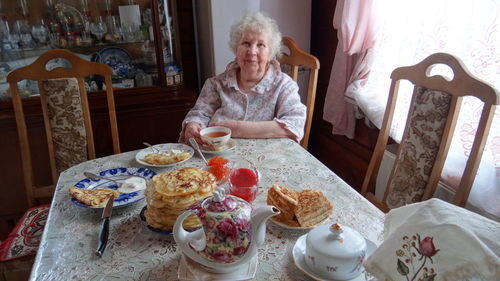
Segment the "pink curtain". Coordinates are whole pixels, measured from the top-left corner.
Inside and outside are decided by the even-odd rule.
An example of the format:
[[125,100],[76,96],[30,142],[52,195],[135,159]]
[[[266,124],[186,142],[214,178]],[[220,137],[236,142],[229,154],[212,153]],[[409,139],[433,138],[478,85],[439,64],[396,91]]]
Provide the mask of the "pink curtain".
[[337,30],[338,40],[338,44],[331,72],[330,80],[326,95],[324,109],[323,119],[332,124],[333,129],[332,134],[338,134],[345,135],[350,138],[354,138],[355,120],[353,105],[345,100],[345,95],[349,85],[355,81],[362,81],[368,77],[371,63],[371,53],[369,49],[374,46],[377,28],[374,13],[374,0],[354,0],[350,1],[342,0],[338,0],[333,20],[333,27]]

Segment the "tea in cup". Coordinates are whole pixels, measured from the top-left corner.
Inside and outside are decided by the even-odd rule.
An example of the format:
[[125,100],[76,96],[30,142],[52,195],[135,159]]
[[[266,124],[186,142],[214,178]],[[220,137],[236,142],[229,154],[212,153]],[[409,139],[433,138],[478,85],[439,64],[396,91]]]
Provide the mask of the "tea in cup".
[[201,139],[206,142],[208,143],[215,148],[221,147],[223,146],[230,140],[231,136],[231,130],[228,128],[219,126],[216,126],[212,127],[208,127],[200,131]]

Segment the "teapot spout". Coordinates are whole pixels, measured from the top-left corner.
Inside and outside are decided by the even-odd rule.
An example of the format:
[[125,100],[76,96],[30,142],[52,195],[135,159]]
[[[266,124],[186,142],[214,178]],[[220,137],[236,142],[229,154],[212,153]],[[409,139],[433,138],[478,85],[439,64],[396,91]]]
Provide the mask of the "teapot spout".
[[252,226],[254,226],[252,232],[252,241],[256,243],[252,243],[250,251],[255,250],[264,243],[265,239],[266,225],[266,221],[270,218],[279,214],[280,214],[279,209],[273,206],[264,206],[255,210],[252,215],[251,222]]

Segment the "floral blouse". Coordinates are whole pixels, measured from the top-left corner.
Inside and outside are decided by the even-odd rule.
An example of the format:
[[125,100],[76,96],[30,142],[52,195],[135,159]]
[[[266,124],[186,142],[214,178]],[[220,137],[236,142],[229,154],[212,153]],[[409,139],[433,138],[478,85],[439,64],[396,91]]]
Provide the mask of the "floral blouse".
[[234,120],[253,121],[269,121],[274,120],[284,125],[286,129],[293,133],[296,141],[300,141],[303,137],[306,114],[306,107],[301,102],[298,92],[298,85],[287,74],[282,73],[278,62],[273,59],[268,70],[262,80],[247,93],[242,92],[238,87],[236,74],[239,67],[235,62],[230,63],[225,72],[214,77],[207,79],[203,87],[195,105],[188,113],[183,122],[183,129],[188,122],[195,122],[200,124],[202,128],[207,127],[210,121]]

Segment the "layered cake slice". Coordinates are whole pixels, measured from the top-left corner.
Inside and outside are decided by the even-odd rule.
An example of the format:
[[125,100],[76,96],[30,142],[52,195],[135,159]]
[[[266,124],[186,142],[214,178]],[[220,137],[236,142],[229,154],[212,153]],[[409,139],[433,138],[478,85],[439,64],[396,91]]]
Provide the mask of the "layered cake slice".
[[298,195],[298,204],[295,210],[295,215],[301,227],[306,227],[313,226],[327,219],[331,215],[333,210],[333,206],[326,196],[320,191],[309,189],[301,191]]

